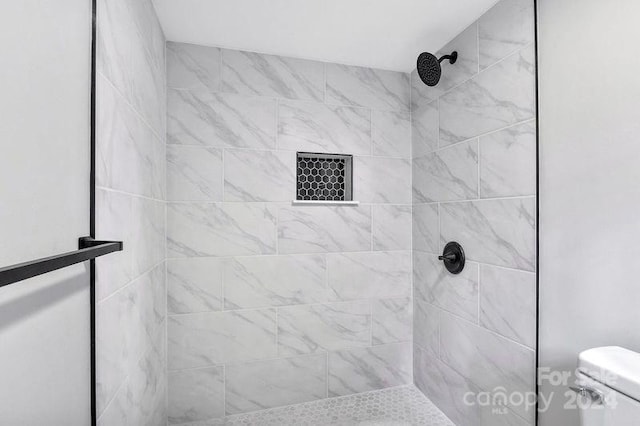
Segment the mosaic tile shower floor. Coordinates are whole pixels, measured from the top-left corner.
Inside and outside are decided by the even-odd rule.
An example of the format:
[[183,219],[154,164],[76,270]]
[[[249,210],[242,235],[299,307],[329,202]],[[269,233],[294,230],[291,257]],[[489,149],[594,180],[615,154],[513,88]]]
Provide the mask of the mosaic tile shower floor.
[[191,426],[219,426],[223,425],[236,426],[314,426],[334,425],[349,426],[353,425],[372,426],[407,426],[411,425],[438,426],[455,426],[442,412],[413,385],[408,385],[375,391],[315,401],[243,414],[228,416],[222,419],[191,423],[187,424]]

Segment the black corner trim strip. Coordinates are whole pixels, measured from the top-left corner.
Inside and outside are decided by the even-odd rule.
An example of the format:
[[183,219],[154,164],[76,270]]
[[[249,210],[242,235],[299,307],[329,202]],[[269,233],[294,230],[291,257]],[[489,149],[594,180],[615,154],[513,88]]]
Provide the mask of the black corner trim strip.
[[[90,173],[89,177],[90,183],[90,203],[89,208],[90,238],[96,238],[96,125],[96,79],[97,69],[96,65],[97,61],[97,0],[91,0],[91,75],[90,98]],[[90,393],[91,425],[96,426],[98,418],[97,407],[97,377],[96,354],[96,269],[95,260],[90,260],[90,292],[89,296],[90,312]]]
[[540,97],[539,93],[540,89],[539,78],[539,19],[538,0],[533,0],[534,6],[534,20],[535,84],[535,114],[536,118],[535,122],[536,130],[536,213],[536,229],[535,236],[536,266],[535,270],[536,274],[535,282],[536,296],[536,311],[535,309],[536,327],[535,376],[536,400],[534,418],[534,425],[540,424],[539,400],[541,396],[541,387],[538,378],[538,371],[540,367],[540,350],[541,346],[540,323],[540,210],[540,120]]

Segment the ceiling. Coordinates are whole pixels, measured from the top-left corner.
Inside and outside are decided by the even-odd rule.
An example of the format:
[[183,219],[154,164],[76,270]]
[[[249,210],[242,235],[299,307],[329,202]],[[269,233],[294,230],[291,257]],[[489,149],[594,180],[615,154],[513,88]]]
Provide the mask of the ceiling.
[[302,58],[406,72],[414,68],[417,55],[423,51],[436,51],[493,5],[497,0],[154,0],[155,7],[168,40]]

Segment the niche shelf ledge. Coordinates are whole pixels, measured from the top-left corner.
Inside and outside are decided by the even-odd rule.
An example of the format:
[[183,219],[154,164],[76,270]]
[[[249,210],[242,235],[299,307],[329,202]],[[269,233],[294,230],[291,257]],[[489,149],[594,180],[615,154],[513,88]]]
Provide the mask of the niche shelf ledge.
[[339,205],[348,206],[357,206],[361,203],[358,201],[332,201],[310,200],[292,200],[292,205],[296,206],[313,205],[322,206],[320,205],[333,206],[341,206]]

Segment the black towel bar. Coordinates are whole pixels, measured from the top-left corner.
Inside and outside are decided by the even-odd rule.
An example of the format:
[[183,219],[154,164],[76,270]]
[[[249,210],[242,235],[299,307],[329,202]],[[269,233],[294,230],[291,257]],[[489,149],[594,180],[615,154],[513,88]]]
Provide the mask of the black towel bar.
[[15,283],[20,281],[92,259],[114,252],[123,251],[123,243],[120,241],[97,241],[90,237],[81,237],[79,240],[79,249],[74,251],[13,265],[8,267],[0,268],[0,287]]

